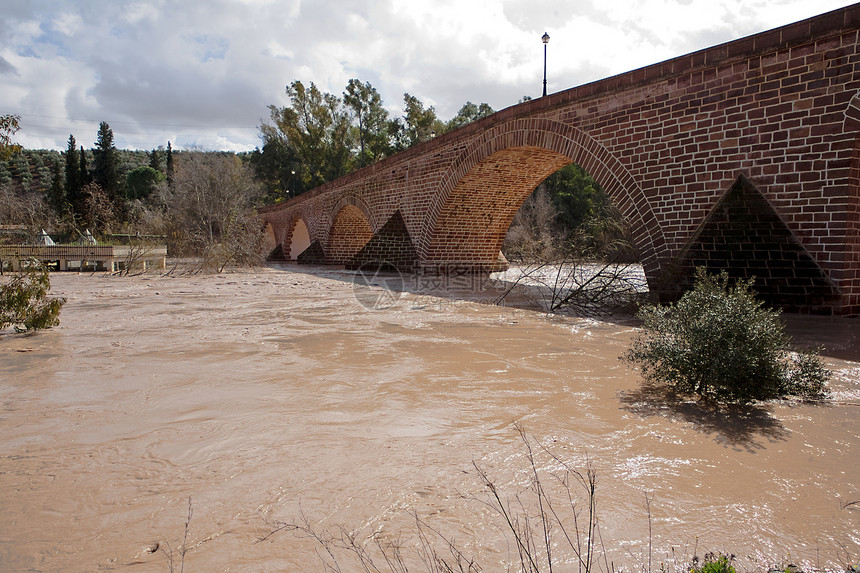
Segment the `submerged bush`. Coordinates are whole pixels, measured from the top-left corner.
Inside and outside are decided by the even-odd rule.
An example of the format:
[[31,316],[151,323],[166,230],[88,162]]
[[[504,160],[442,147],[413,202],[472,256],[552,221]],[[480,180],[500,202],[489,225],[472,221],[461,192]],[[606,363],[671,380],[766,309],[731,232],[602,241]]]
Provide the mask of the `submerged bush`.
[[59,324],[59,313],[66,299],[61,298],[47,298],[50,287],[50,281],[47,269],[35,260],[28,268],[12,275],[8,281],[0,285],[0,330],[12,326],[19,332],[30,330],[46,329]]
[[735,555],[730,555],[707,553],[702,564],[699,566],[698,559],[694,557],[693,563],[689,573],[736,573],[736,569],[732,564]]
[[779,311],[765,308],[752,291],[753,280],[740,280],[730,287],[728,274],[710,275],[702,268],[696,270],[695,286],[673,305],[644,307],[637,315],[644,321],[642,332],[622,358],[629,363],[638,366],[646,380],[666,385],[677,392],[693,394],[720,402],[745,403],[791,395],[813,398],[823,397],[828,374],[816,352],[795,353],[790,350],[790,337],[785,334]]

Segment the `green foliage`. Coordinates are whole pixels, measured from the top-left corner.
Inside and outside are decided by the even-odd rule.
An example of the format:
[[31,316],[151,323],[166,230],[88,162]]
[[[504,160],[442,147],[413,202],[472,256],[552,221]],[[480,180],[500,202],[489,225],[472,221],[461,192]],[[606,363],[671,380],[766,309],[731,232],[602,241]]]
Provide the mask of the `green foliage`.
[[165,172],[168,188],[172,191],[175,185],[175,160],[171,142],[168,141],[168,144],[166,154],[166,167]]
[[450,131],[491,115],[495,111],[487,103],[475,104],[468,100],[461,108],[456,116],[446,123],[445,130]]
[[292,102],[290,107],[270,106],[270,115],[273,125],[262,125],[261,130],[264,143],[282,138],[296,153],[300,160],[300,169],[298,173],[304,188],[312,188],[346,174],[351,170],[351,127],[349,117],[339,97],[321,91],[312,83],[307,88],[299,81],[294,81],[285,89]]
[[425,109],[423,103],[415,97],[405,92],[404,97],[405,114],[404,116],[405,124],[403,127],[403,138],[405,143],[404,147],[410,147],[430,140],[437,134],[443,132],[445,128],[444,124],[438,119],[434,106]]
[[6,160],[10,158],[15,154],[21,151],[21,146],[13,143],[12,136],[20,130],[20,116],[12,114],[0,115],[0,159]]
[[148,166],[140,166],[129,171],[126,176],[127,196],[130,199],[143,199],[149,196],[158,184],[165,180],[165,176],[160,171]]
[[82,187],[92,182],[92,175],[89,170],[88,164],[87,155],[83,147],[81,145],[79,156],[80,156],[79,169],[79,176],[80,186]]
[[80,171],[81,163],[77,148],[77,144],[74,136],[70,134],[67,149],[65,153],[65,196],[72,208],[73,212],[77,213],[82,210],[82,205],[81,188],[82,188]]
[[559,213],[556,219],[561,227],[569,231],[574,231],[585,223],[597,218],[602,218],[610,204],[609,198],[596,180],[577,164],[571,163],[552,174],[545,182],[546,187]]
[[59,324],[59,313],[66,300],[62,298],[48,298],[50,283],[48,270],[33,260],[26,270],[13,274],[6,283],[0,284],[0,330],[12,326],[18,332],[50,328]]
[[364,166],[375,162],[391,154],[393,149],[391,140],[389,136],[389,112],[383,107],[381,97],[375,88],[368,82],[363,84],[358,79],[350,79],[344,94],[343,102],[357,123],[355,131],[359,142],[358,159],[359,166]]
[[249,163],[253,167],[256,178],[265,190],[265,203],[274,204],[302,193],[305,189],[302,181],[298,174],[301,170],[299,158],[287,141],[280,137],[271,137],[263,146],[262,150],[256,149],[249,154]]
[[753,280],[739,281],[730,287],[728,274],[710,275],[700,267],[696,272],[694,287],[672,306],[646,306],[637,314],[644,322],[642,332],[622,358],[639,367],[645,380],[667,385],[677,392],[693,394],[719,402],[742,403],[791,395],[813,398],[824,397],[828,373],[816,353],[791,353],[790,339],[784,332],[779,311],[765,308],[752,291]]
[[93,182],[100,186],[112,201],[117,201],[121,193],[120,177],[117,154],[114,144],[114,136],[112,130],[106,122],[100,122],[96,145],[93,154]]
[[50,206],[58,216],[64,216],[68,209],[67,199],[63,182],[63,175],[62,168],[59,161],[52,164],[51,186],[49,190],[47,199]]
[[33,177],[30,168],[28,157],[23,153],[16,153],[9,161],[9,169],[13,177],[24,190],[28,190],[32,187]]
[[493,110],[488,104],[467,102],[453,119],[446,124],[438,118],[434,106],[426,107],[417,97],[404,93],[404,115],[400,118],[391,118],[377,90],[368,82],[350,79],[341,98],[322,91],[313,83],[306,87],[301,81],[294,81],[285,89],[292,103],[287,107],[269,106],[270,121],[260,126],[262,150],[253,152],[249,159],[266,192],[267,203],[275,203],[313,188],[415,145],[428,141],[436,136],[491,114]]
[[157,149],[152,149],[149,158],[149,167],[157,171],[161,172],[161,158],[160,160],[161,153],[161,149],[164,149],[160,147]]
[[735,555],[730,555],[707,553],[702,563],[698,564],[698,559],[694,557],[693,563],[690,569],[690,573],[736,573],[736,570],[732,564]]
[[[568,258],[618,263],[634,262],[638,260],[629,230],[620,211],[613,205],[597,181],[580,166],[572,163],[560,169],[548,177],[523,204],[514,219],[505,241],[504,254],[512,260],[528,259],[532,260]],[[551,204],[541,206],[546,200]]]

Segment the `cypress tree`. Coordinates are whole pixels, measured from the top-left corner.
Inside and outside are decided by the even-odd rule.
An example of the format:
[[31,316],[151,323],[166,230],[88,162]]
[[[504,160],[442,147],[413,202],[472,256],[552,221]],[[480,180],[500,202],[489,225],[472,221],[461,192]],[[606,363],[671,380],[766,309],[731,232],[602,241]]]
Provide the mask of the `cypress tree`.
[[52,179],[48,197],[50,205],[57,215],[62,217],[66,214],[68,206],[66,193],[64,187],[63,178],[63,174],[59,160],[52,163]]
[[175,169],[174,159],[171,144],[168,140],[166,163],[166,176],[168,187],[171,191],[174,189]]
[[65,156],[65,196],[75,211],[80,203],[80,194],[82,186],[80,172],[81,166],[74,135],[69,135],[68,147]]
[[93,160],[93,181],[103,189],[112,202],[116,203],[120,198],[120,186],[116,152],[113,133],[109,126],[106,122],[100,122],[99,130]]
[[80,161],[79,178],[81,190],[85,186],[91,182],[91,179],[87,164],[86,153],[82,145],[80,148]]

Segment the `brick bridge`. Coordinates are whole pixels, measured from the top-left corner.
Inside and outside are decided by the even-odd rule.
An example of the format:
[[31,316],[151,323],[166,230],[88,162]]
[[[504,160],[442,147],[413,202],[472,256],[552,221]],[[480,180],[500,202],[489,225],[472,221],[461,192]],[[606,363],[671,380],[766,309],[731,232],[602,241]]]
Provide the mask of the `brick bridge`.
[[696,266],[728,270],[734,277],[757,276],[756,288],[767,301],[792,311],[841,314],[860,313],[860,38],[860,3],[817,17],[513,106],[261,212],[276,258],[307,263],[344,265],[385,264],[411,272],[487,271],[502,264],[499,255],[503,239],[519,206],[546,177],[567,163],[576,162],[598,181],[627,219],[651,290],[664,301],[678,295]]

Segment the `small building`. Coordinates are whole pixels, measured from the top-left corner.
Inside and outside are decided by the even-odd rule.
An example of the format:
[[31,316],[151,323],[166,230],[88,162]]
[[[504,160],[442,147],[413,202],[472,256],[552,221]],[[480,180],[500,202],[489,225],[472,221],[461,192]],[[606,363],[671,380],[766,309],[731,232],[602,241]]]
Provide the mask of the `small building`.
[[52,239],[43,228],[40,233],[36,239],[36,244],[38,245],[51,246],[55,246],[55,242]]

